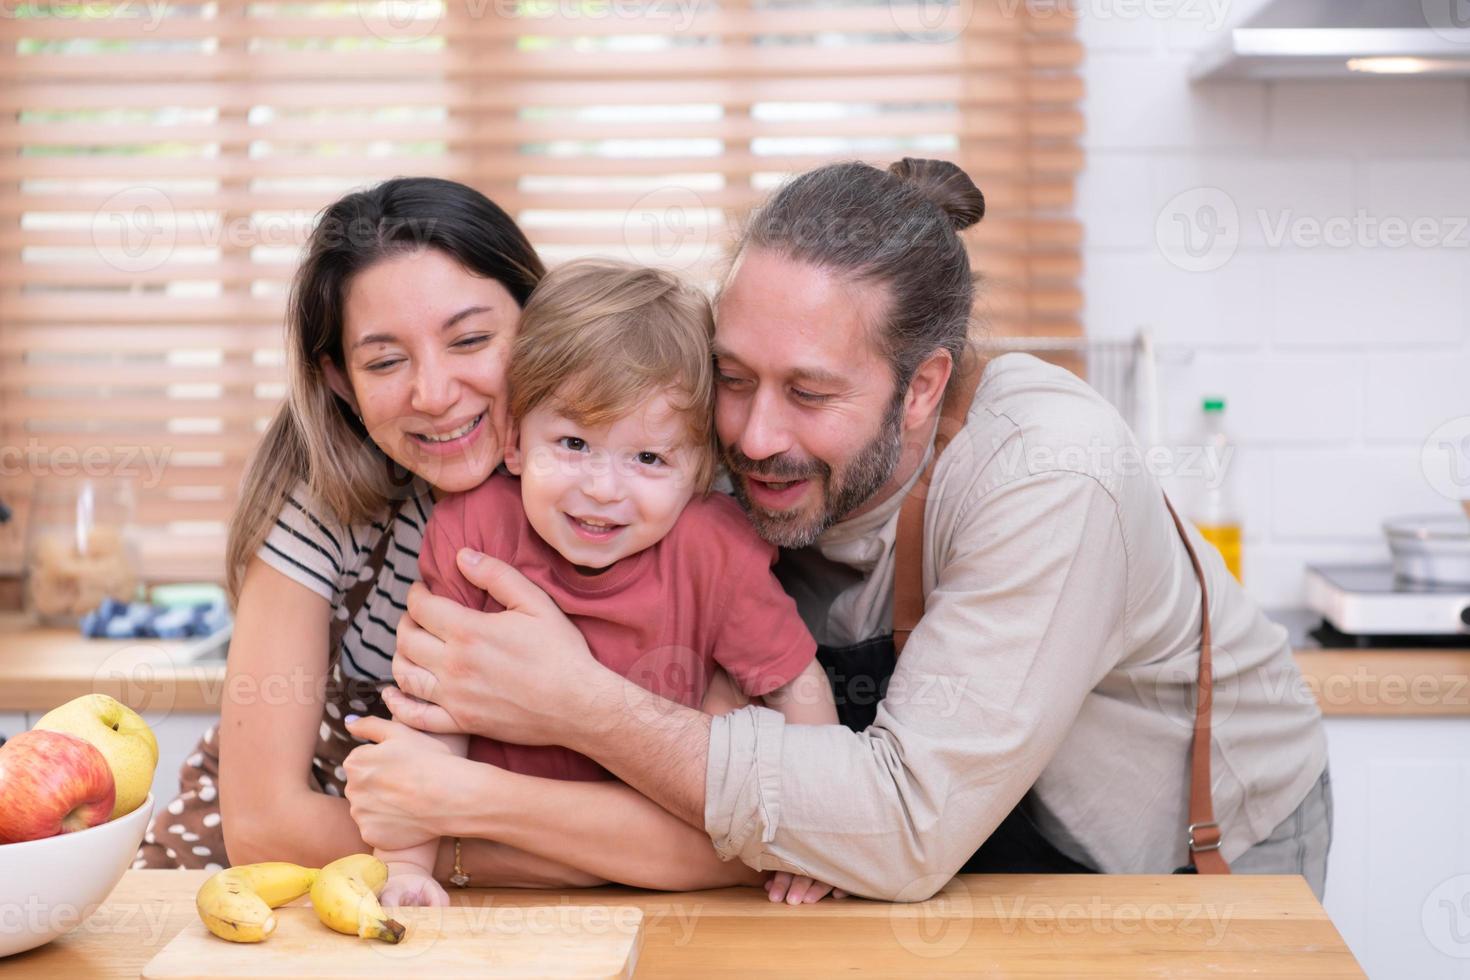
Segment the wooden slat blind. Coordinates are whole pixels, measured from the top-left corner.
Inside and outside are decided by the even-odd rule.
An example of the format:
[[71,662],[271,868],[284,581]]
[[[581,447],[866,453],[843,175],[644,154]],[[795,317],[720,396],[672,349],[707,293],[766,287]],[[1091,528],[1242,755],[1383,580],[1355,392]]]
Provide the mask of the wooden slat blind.
[[995,333],[1077,334],[1080,228],[1069,218],[1080,153],[1080,48],[1062,6],[999,0],[431,0],[296,2],[120,0],[91,4],[39,2],[0,9],[0,423],[5,448],[0,495],[24,513],[33,477],[102,457],[136,474],[147,576],[220,578],[224,528],[248,454],[282,393],[280,326],[288,280],[317,211],[343,192],[397,174],[433,174],[473,183],[517,217],[548,261],[602,253],[679,268],[707,282],[744,213],[786,175],[835,159],[862,158],[881,165],[905,155],[955,159],[986,192],[990,215],[969,237],[974,264],[991,279],[982,314]]

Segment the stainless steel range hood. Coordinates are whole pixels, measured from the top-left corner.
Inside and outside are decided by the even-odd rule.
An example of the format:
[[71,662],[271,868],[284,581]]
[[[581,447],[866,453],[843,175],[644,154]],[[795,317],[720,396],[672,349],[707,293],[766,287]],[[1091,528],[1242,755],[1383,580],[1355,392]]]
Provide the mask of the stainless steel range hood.
[[1318,79],[1393,75],[1470,76],[1470,0],[1275,0],[1199,55],[1191,69],[1193,80],[1238,79]]

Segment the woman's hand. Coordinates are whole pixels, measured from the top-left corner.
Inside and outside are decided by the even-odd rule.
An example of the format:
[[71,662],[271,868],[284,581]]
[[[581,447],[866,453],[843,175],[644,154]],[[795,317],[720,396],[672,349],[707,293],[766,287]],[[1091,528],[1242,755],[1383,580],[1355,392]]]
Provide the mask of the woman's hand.
[[599,716],[592,708],[601,682],[613,676],[593,659],[581,634],[545,593],[505,562],[462,548],[457,557],[462,574],[505,607],[504,612],[488,613],[468,609],[452,599],[435,596],[419,582],[409,590],[406,613],[399,622],[393,672],[397,687],[384,689],[383,698],[395,717],[425,732],[466,732],[524,745],[565,744],[571,726]]
[[375,848],[400,851],[440,836],[428,820],[450,806],[456,779],[455,764],[462,763],[439,739],[398,722],[382,718],[348,716],[345,723],[350,733],[373,744],[358,746],[349,753],[344,763],[350,813],[366,843]]

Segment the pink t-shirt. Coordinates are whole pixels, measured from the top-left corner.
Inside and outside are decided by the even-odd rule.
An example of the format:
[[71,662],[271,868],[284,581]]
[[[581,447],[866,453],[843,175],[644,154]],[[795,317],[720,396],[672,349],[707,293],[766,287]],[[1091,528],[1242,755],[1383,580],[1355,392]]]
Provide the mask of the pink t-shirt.
[[[738,504],[721,493],[691,500],[663,540],[593,576],[581,572],[540,538],[524,516],[518,478],[497,473],[477,488],[436,503],[420,549],[420,575],[432,592],[477,610],[500,611],[502,607],[461,575],[456,563],[457,549],[467,546],[509,563],[546,592],[581,631],[593,656],[607,668],[664,697],[695,708],[702,703],[714,666],[719,664],[748,696],[761,696],[794,680],[815,656],[815,643],[771,569],[777,550],[758,536]],[[469,757],[520,773],[564,779],[587,780],[611,778],[605,769],[588,758],[559,746],[520,746],[472,736]]]

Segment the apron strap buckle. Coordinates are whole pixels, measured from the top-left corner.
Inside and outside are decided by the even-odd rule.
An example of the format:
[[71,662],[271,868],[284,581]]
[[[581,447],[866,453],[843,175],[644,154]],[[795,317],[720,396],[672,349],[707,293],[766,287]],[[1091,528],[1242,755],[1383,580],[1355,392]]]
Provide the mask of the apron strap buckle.
[[1220,850],[1221,842],[1221,836],[1218,823],[1211,821],[1206,821],[1188,824],[1188,846],[1191,853]]

